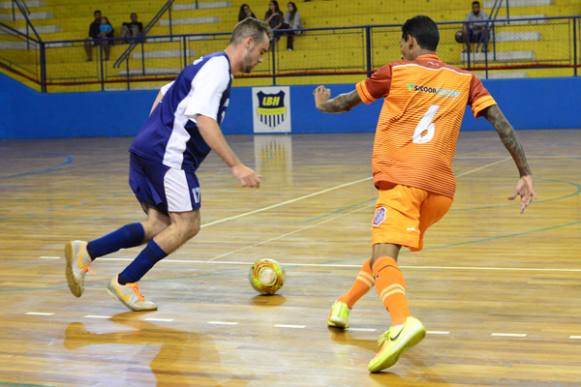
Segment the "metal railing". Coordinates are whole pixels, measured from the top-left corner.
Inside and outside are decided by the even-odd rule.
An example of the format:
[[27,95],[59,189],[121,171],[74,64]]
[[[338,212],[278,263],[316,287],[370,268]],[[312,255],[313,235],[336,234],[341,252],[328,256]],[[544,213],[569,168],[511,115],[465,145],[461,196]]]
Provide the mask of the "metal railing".
[[[171,21],[172,19],[171,14],[171,10],[175,1],[176,0],[167,0],[165,4],[161,8],[147,24],[142,32],[141,36],[136,38],[132,38],[132,41],[129,46],[119,57],[114,63],[114,67],[117,68],[120,66],[123,61],[128,61],[130,56],[132,52],[138,44],[142,43],[144,38],[163,16],[168,11],[170,20]],[[170,22],[169,26],[169,35],[173,36],[172,23]]]
[[[39,85],[42,92],[46,92],[47,79],[46,76],[46,52],[44,43],[33,24],[30,18],[31,13],[26,3],[22,0],[12,0],[12,21],[16,21],[17,15],[16,11],[17,9],[25,22],[25,33],[22,32],[3,23],[0,23],[0,31],[3,35],[8,36],[8,43],[12,43],[12,48],[20,46],[20,43],[24,43],[29,59],[36,54],[36,71],[32,71],[24,65],[20,64],[14,55],[6,54],[0,57],[0,65],[9,71],[20,72],[23,76],[32,80]],[[30,31],[34,33],[34,37],[31,36]],[[31,50],[35,52],[30,56]]]
[[[54,87],[65,87],[70,91],[81,85],[95,85],[99,90],[146,87],[154,82],[173,80],[180,71],[197,57],[211,52],[223,50],[227,45],[230,37],[228,33],[217,33],[147,36],[141,43],[142,50],[129,54],[120,69],[106,61],[100,46],[96,62],[85,62],[83,50],[85,39],[43,42],[17,35],[19,39],[28,39],[33,42],[38,52],[36,62],[38,78],[30,71],[26,74],[44,90]],[[299,47],[293,53],[284,50],[284,35],[297,30],[279,30],[271,50],[265,56],[264,61],[251,75],[243,75],[237,78],[254,78],[264,84],[290,83],[308,77],[322,77],[333,76],[335,82],[352,82],[353,76],[365,76],[386,63],[400,58],[399,45],[401,34],[401,25],[397,24],[325,28],[314,28],[299,30],[302,34],[295,38],[295,42],[304,39],[318,40],[317,49],[307,47],[303,53]],[[579,67],[581,16],[565,17],[512,19],[509,25],[507,19],[499,19],[492,21],[498,37],[500,32],[517,34],[531,30],[531,22],[539,30],[538,35],[552,40],[526,43],[531,47],[539,46],[538,52],[531,51],[530,55],[506,59],[505,51],[499,51],[496,56],[488,52],[466,55],[462,53],[463,45],[455,42],[454,36],[464,25],[465,21],[438,22],[441,38],[438,53],[446,63],[475,71],[482,71],[487,79],[489,72],[506,71],[548,69],[559,76],[577,76]],[[0,50],[0,61],[5,69],[18,68],[18,61],[4,62]],[[122,38],[112,39],[116,47],[127,44]],[[511,46],[520,47],[524,43],[518,42]]]

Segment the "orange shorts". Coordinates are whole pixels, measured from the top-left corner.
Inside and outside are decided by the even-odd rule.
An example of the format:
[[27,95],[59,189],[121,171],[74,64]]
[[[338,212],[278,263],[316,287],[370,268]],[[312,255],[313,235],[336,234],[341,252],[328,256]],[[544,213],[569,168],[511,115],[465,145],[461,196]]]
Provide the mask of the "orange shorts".
[[394,244],[404,246],[415,252],[423,249],[423,240],[426,230],[444,216],[451,206],[453,199],[446,196],[434,194],[421,189],[396,184],[392,189],[380,189],[372,225],[372,244]]

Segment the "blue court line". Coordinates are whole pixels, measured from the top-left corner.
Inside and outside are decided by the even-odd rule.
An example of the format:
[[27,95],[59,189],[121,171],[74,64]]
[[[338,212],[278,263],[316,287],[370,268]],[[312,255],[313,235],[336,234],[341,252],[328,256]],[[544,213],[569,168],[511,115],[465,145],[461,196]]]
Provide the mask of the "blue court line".
[[47,167],[35,169],[28,171],[23,172],[10,175],[0,176],[0,180],[19,178],[28,176],[41,175],[51,173],[62,169],[74,163],[74,155],[67,155],[62,163],[54,166]]
[[52,385],[36,384],[25,384],[9,382],[1,382],[0,380],[0,387],[5,387],[3,386],[10,387],[49,387]]

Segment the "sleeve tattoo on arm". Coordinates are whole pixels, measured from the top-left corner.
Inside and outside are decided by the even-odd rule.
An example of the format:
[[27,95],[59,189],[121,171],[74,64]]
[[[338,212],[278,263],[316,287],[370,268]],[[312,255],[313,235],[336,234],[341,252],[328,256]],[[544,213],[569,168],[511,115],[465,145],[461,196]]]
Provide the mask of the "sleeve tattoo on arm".
[[350,110],[362,102],[356,90],[352,91],[353,92],[341,94],[334,98],[327,101],[320,106],[320,110],[324,112],[332,113],[339,112],[345,112]]
[[519,171],[521,177],[527,175],[531,175],[531,171],[527,161],[525,153],[523,148],[519,142],[511,124],[508,121],[500,109],[496,104],[484,110],[483,115],[495,128],[501,140],[505,147],[511,155]]

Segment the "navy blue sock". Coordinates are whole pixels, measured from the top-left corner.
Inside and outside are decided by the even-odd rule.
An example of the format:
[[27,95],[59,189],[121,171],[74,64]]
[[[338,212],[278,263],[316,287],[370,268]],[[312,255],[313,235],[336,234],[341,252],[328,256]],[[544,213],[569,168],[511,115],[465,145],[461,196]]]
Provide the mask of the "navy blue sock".
[[115,231],[102,237],[88,243],[87,250],[92,260],[97,258],[119,250],[123,248],[128,248],[137,246],[143,243],[145,236],[144,227],[139,223],[134,223],[126,225]]
[[167,256],[167,255],[157,244],[154,240],[150,240],[144,250],[134,259],[132,263],[128,266],[119,274],[118,279],[119,284],[124,285],[127,283],[133,283],[138,281],[160,260]]

